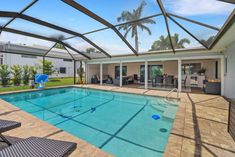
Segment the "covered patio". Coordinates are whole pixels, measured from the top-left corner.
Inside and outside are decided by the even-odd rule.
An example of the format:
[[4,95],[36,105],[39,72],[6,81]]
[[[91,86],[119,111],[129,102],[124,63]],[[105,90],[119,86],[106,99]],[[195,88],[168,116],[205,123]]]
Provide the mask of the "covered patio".
[[140,57],[136,60],[131,58],[126,59],[124,58],[119,58],[120,60],[109,61],[101,60],[96,62],[92,61],[87,63],[86,74],[86,79],[88,84],[98,84],[108,86],[115,86],[136,88],[143,89],[150,89],[165,90],[169,91],[175,88],[179,91],[186,92],[200,93],[217,94],[223,94],[223,77],[221,69],[224,69],[223,64],[221,64],[224,60],[223,56],[219,53],[191,52],[191,53],[182,55],[176,54],[170,57],[170,55],[157,55],[157,59],[153,59],[149,56]]

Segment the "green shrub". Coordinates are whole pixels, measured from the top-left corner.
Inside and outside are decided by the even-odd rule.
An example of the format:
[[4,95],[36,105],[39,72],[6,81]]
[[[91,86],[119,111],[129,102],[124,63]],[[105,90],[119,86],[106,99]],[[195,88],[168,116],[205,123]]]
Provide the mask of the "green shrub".
[[9,83],[10,77],[10,73],[11,73],[8,65],[0,65],[0,75],[2,86],[7,86]]
[[22,77],[24,85],[28,85],[29,84],[30,74],[30,67],[28,65],[24,65],[23,68],[23,77]]
[[38,68],[34,66],[30,66],[29,70],[30,72],[30,80],[34,80],[35,78],[36,73],[37,75],[37,70]]
[[51,75],[56,71],[53,69],[54,67],[53,63],[51,61],[47,60],[45,60],[44,66],[44,70],[43,67],[43,61],[41,61],[42,66],[41,69],[43,70],[44,74]]
[[21,82],[22,78],[22,68],[18,65],[13,65],[11,68],[11,72],[13,76],[13,83],[15,86],[19,86]]

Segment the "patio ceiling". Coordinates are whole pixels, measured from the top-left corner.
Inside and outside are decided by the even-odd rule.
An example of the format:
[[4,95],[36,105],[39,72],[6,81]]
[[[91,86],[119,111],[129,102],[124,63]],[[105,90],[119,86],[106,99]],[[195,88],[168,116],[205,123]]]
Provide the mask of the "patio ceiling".
[[[235,2],[232,0],[210,0],[206,1],[200,0],[178,0],[174,1],[166,0],[124,0],[114,1],[100,0],[95,2],[91,0],[20,0],[9,0],[0,2],[0,42],[45,48],[45,53],[37,56],[47,56],[52,50],[56,50],[59,47],[74,60],[87,59],[92,59],[133,54],[137,56],[147,53],[169,50],[174,53],[183,49],[203,49],[211,49],[213,45],[217,42],[227,25],[234,21],[235,15]],[[36,51],[31,54],[37,55]],[[0,52],[8,52],[3,50]]]

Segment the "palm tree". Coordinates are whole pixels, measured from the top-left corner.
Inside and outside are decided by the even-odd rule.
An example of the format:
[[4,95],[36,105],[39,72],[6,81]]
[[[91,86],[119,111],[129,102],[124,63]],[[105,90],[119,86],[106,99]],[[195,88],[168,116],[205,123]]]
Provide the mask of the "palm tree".
[[176,47],[174,47],[175,49],[179,48],[177,49],[181,48],[185,48],[184,44],[185,45],[186,44],[190,44],[190,40],[186,38],[180,39],[179,38],[179,34],[175,33],[174,36],[170,37],[172,38],[173,45]]
[[161,50],[167,49],[165,50],[170,49],[171,49],[171,44],[170,46],[169,42],[168,38],[169,39],[168,37],[164,37],[162,34],[159,38],[159,40],[155,41],[152,45],[150,51]]
[[[168,36],[164,37],[162,34],[159,39],[160,40],[155,41],[152,45],[150,51],[163,50],[167,50],[172,49],[171,44],[170,46],[169,38]],[[179,34],[176,33],[172,36],[171,37],[172,41],[174,46],[174,48],[185,48],[185,44],[190,44],[190,40],[186,38],[180,39],[179,38]]]
[[148,19],[140,20],[142,17],[143,10],[145,5],[146,5],[145,1],[142,1],[142,2],[138,8],[133,10],[132,12],[127,11],[123,11],[120,17],[117,18],[117,21],[120,22],[126,22],[135,21],[133,22],[124,24],[118,27],[119,30],[121,30],[121,29],[125,31],[124,37],[126,38],[129,32],[131,32],[131,37],[134,38],[135,38],[135,49],[138,53],[139,49],[138,36],[138,29],[140,29],[143,31],[147,31],[150,36],[151,34],[151,30],[145,25],[148,24],[155,24],[155,21],[152,19]]
[[66,49],[63,47],[65,46],[60,43],[55,43],[57,44],[53,47],[55,48],[62,49]]

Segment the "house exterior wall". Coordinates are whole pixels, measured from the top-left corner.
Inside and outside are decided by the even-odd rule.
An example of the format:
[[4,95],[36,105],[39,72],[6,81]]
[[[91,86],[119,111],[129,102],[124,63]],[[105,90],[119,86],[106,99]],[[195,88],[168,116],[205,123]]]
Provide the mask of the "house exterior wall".
[[[226,70],[225,70],[225,77],[224,76],[225,82],[225,96],[229,98],[235,98],[235,81],[234,83],[235,79],[235,42],[234,42],[230,45],[229,46],[225,52],[225,56],[227,59],[227,73],[226,71]],[[226,60],[225,62],[225,68],[226,69]]]
[[[182,63],[201,63],[201,66],[206,68],[207,69],[205,74],[207,79],[215,79],[215,62],[218,61],[218,78],[220,78],[221,69],[220,64],[220,60],[213,59],[210,59],[206,60],[183,60]],[[150,61],[149,60],[148,65],[162,65],[163,67],[163,71],[164,73],[169,75],[173,75],[176,77],[178,77],[178,61],[174,60],[172,61]],[[125,63],[126,62],[122,63],[123,66],[127,66],[127,76],[133,76],[133,74],[141,75],[140,74],[140,66],[145,64],[143,63],[145,62],[131,62]],[[113,78],[114,78],[115,72],[115,66],[120,66],[120,64],[118,63],[111,63],[109,64],[103,64],[103,75],[108,75]],[[100,64],[89,64],[88,67],[88,82],[89,84],[90,80],[93,75],[100,75]]]
[[87,80],[88,78],[87,83],[91,83],[91,79],[93,76],[94,75],[100,76],[100,65],[98,64],[90,64],[92,65],[87,65]]
[[[18,65],[23,66],[23,65],[36,66],[41,66],[41,62],[43,58],[37,56],[28,58],[24,57],[21,56],[23,55],[15,54],[11,54],[3,53],[3,64],[6,64],[10,66],[14,65]],[[73,61],[71,62],[65,61],[62,59],[50,58],[46,58],[46,60],[52,61],[52,62],[54,66],[54,70],[59,71],[60,67],[64,67],[66,68],[66,72],[65,74],[57,73],[51,75],[50,77],[73,77],[74,75],[74,65]],[[76,67],[76,69],[78,69],[80,65],[79,66],[79,62],[77,62]],[[43,71],[41,70],[37,71],[40,73]]]

